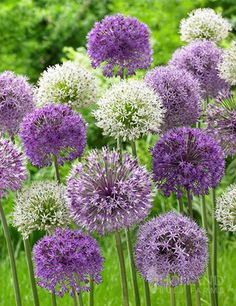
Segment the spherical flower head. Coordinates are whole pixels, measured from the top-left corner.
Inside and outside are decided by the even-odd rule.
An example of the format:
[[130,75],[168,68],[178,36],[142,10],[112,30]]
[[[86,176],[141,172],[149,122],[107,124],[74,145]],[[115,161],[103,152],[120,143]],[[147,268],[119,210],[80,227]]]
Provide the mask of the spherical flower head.
[[20,124],[22,121],[25,115],[32,111],[34,108],[33,91],[25,76],[16,76],[12,71],[6,71],[0,74],[0,131],[3,133],[8,133],[11,137],[18,132]]
[[154,179],[157,183],[157,187],[161,189],[165,196],[169,196],[172,192],[177,194],[180,198],[185,190],[190,191],[190,194],[203,195],[208,193],[209,188],[215,188],[219,182],[224,173],[224,157],[221,148],[213,138],[208,134],[200,129],[188,128],[183,127],[171,130],[164,134],[156,144],[152,150],[152,163]]
[[223,18],[221,14],[217,13],[212,9],[208,8],[200,8],[193,11],[189,14],[188,18],[181,20],[180,29],[181,37],[182,41],[191,42],[197,40],[204,40],[204,39],[215,42],[215,43],[219,42],[228,36],[228,32],[231,30],[231,26],[227,20]]
[[87,107],[96,101],[97,93],[97,87],[96,80],[92,73],[82,66],[75,62],[69,61],[60,65],[58,64],[49,68],[43,72],[38,82],[38,87],[36,91],[36,96],[39,104],[43,105],[49,103],[65,104],[75,109]]
[[24,158],[22,154],[16,146],[1,137],[0,142],[0,199],[7,194],[8,190],[15,191],[21,188],[23,182],[27,177],[27,173]]
[[96,22],[92,30],[88,35],[88,54],[91,59],[91,63],[94,69],[102,65],[103,67],[103,74],[107,77],[118,76],[122,77],[135,74],[137,69],[147,69],[150,65],[152,61],[152,51],[150,43],[150,34],[149,29],[146,24],[139,22],[135,17],[127,17],[119,14],[112,16],[107,16],[100,22]]
[[220,77],[230,84],[231,86],[236,85],[236,42],[234,42],[230,48],[226,50],[223,51],[222,61],[219,64]]
[[133,141],[148,133],[150,130],[158,132],[163,119],[164,113],[162,102],[158,95],[142,81],[134,80],[130,80],[126,81],[122,81],[118,84],[113,85],[100,99],[97,103],[98,109],[93,113],[97,121],[97,126],[103,129],[104,135],[108,135],[118,139]]
[[200,115],[201,111],[201,106],[200,87],[197,80],[192,76],[192,74],[183,69],[179,69],[173,66],[165,66],[155,68],[147,73],[145,77],[145,81],[149,86],[153,88],[155,92],[159,95],[163,102],[164,106],[166,110],[164,121],[162,127],[163,130],[167,130],[175,127],[184,126],[190,126],[196,123]]
[[153,219],[147,223],[141,226],[138,235],[137,243],[135,249],[135,257],[138,270],[146,281],[153,283],[156,285],[165,286],[169,285],[174,287],[180,284],[186,284],[195,283],[204,273],[208,260],[208,240],[205,231],[198,226],[195,222],[188,218],[179,214],[171,212]]
[[38,109],[37,109],[29,115],[24,118],[21,128],[20,136],[24,146],[27,157],[31,160],[32,164],[41,167],[51,165],[53,156],[56,156],[59,164],[63,164],[66,160],[73,160],[81,156],[84,150],[86,142],[86,126],[84,121],[80,115],[72,110],[67,105],[60,105],[50,104]]
[[53,235],[44,237],[38,241],[33,250],[33,256],[35,267],[35,277],[38,278],[38,285],[62,297],[66,292],[70,292],[71,295],[73,287],[77,293],[90,290],[88,283],[90,278],[96,283],[100,283],[103,260],[99,247],[95,239],[85,234],[78,230],[71,230],[58,228]]
[[217,198],[216,204],[216,208],[215,213],[216,219],[219,223],[221,229],[226,231],[235,232],[236,230],[236,213],[235,215],[236,207],[236,184],[232,184],[223,192],[221,196]]
[[133,225],[143,220],[149,213],[152,206],[151,201],[151,179],[149,174],[145,167],[138,165],[138,162],[127,154],[124,154],[121,162],[119,153],[102,148],[102,151],[95,150],[91,152],[83,164],[79,163],[72,171],[68,180],[67,187],[67,194],[72,215],[72,217],[76,223],[91,232],[96,231],[102,235],[108,232],[116,231]]
[[206,116],[207,126],[207,131],[218,141],[222,148],[226,156],[234,156],[236,153],[236,99],[231,95],[223,96],[216,99],[214,104],[209,104],[207,108]]
[[208,41],[198,41],[190,43],[189,45],[180,48],[175,51],[170,62],[170,64],[175,66],[179,69],[184,69],[191,73],[198,80],[201,87],[203,99],[214,98],[218,96],[220,92],[224,91],[229,90],[229,85],[223,80],[219,76],[218,66],[222,59],[222,50],[213,43]]
[[42,230],[48,232],[53,232],[55,228],[65,226],[69,224],[70,222],[68,206],[66,201],[65,192],[65,187],[56,183],[56,182],[45,181],[43,182],[37,182],[33,183],[30,187],[26,187],[17,194],[17,198],[15,204],[13,215],[13,222],[23,236],[24,239],[27,239],[32,232],[36,230]]

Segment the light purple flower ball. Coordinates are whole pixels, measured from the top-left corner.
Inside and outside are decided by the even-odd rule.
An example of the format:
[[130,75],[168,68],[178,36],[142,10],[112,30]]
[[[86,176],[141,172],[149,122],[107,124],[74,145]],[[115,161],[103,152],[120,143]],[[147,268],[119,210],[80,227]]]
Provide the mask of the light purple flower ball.
[[66,160],[73,160],[81,156],[84,150],[86,143],[86,125],[80,114],[75,112],[65,105],[48,104],[42,108],[36,110],[27,116],[25,118],[21,126],[20,136],[24,146],[27,157],[31,160],[32,164],[41,167],[51,165],[52,161],[52,155],[56,156],[59,164],[63,164]]
[[190,73],[185,70],[177,68],[173,66],[160,66],[162,67],[157,67],[147,73],[145,81],[149,86],[153,88],[156,93],[161,97],[164,106],[166,110],[165,114],[164,123],[162,127],[163,130],[167,130],[175,127],[184,126],[190,126],[196,122],[200,116],[202,108],[201,104],[200,87],[197,80]]
[[106,16],[101,22],[96,22],[93,28],[88,35],[88,54],[91,59],[92,67],[96,68],[104,64],[103,70],[103,74],[107,77],[115,76],[134,75],[137,69],[146,69],[150,66],[152,59],[152,51],[150,43],[150,34],[149,29],[146,24],[139,22],[135,17],[127,17],[119,14],[112,16]]
[[174,65],[179,69],[184,69],[191,73],[198,80],[202,90],[202,98],[205,99],[208,97],[210,98],[214,98],[218,96],[221,91],[229,90],[229,85],[225,81],[221,79],[219,75],[218,66],[222,59],[222,50],[216,46],[213,42],[207,41],[195,41],[186,46],[180,48],[175,51],[170,62],[169,61],[170,65]]
[[203,274],[206,268],[208,261],[208,240],[205,231],[198,226],[194,221],[178,213],[170,212],[153,219],[147,223],[141,226],[138,234],[137,243],[135,247],[135,257],[137,268],[146,281],[150,282],[156,285],[165,286],[176,286],[182,284],[188,284],[196,282]]
[[103,263],[103,259],[98,245],[96,240],[78,230],[74,230],[58,228],[53,235],[44,237],[37,242],[33,249],[33,256],[35,267],[35,276],[38,280],[38,285],[62,297],[66,292],[70,292],[71,295],[73,287],[77,293],[90,290],[88,283],[90,278],[96,283],[101,283],[101,274]]
[[210,188],[215,188],[218,184],[224,173],[224,158],[222,150],[212,136],[199,129],[183,127],[171,130],[164,134],[156,144],[152,150],[152,163],[154,180],[165,196],[169,196],[172,193],[176,193],[180,198],[185,190],[190,191],[190,194],[201,195],[207,194]]
[[8,133],[11,137],[18,132],[21,123],[25,115],[32,111],[34,109],[35,105],[33,98],[33,91],[31,85],[27,82],[27,78],[23,76],[18,76],[10,71],[6,71],[0,74],[0,131],[4,133]]
[[121,162],[119,153],[103,148],[102,151],[95,150],[91,152],[83,164],[79,163],[72,171],[68,180],[67,187],[67,194],[72,215],[72,217],[78,225],[90,231],[96,231],[102,235],[108,232],[119,230],[125,227],[129,227],[143,220],[149,213],[152,206],[151,199],[151,179],[149,174],[145,167],[139,166],[137,160],[132,158],[129,154],[124,154]]
[[5,195],[6,195],[9,190],[15,191],[21,188],[23,182],[27,177],[27,173],[26,168],[24,164],[24,159],[22,154],[16,146],[4,139],[0,139],[0,199]]

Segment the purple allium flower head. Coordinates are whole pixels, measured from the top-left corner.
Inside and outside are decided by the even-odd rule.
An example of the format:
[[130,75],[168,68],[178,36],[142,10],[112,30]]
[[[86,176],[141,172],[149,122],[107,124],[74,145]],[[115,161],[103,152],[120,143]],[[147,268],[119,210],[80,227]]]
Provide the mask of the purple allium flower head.
[[35,276],[38,280],[39,287],[40,286],[47,289],[51,292],[55,292],[57,295],[62,296],[67,292],[72,293],[72,287],[78,292],[90,290],[89,285],[88,287],[89,278],[92,278],[95,283],[101,283],[101,274],[103,262],[99,247],[95,239],[85,234],[78,230],[71,230],[58,228],[53,235],[44,237],[37,242],[33,249],[33,256],[35,267]]
[[11,137],[18,132],[20,124],[27,113],[31,112],[34,108],[33,92],[32,88],[24,76],[16,76],[12,71],[6,71],[0,74],[0,130],[4,133],[8,133]]
[[174,286],[181,284],[188,284],[196,282],[201,277],[205,270],[208,260],[208,240],[205,231],[198,226],[194,221],[178,213],[170,212],[153,219],[147,223],[141,226],[138,235],[137,243],[135,249],[135,259],[138,270],[146,281],[153,283],[157,285],[165,286],[169,285]]
[[56,156],[59,164],[63,164],[67,160],[73,160],[81,156],[84,150],[86,142],[86,126],[84,121],[80,115],[72,110],[67,105],[61,105],[49,104],[41,108],[36,110],[24,118],[24,120],[21,126],[21,131],[20,135],[25,149],[26,154],[33,164],[39,167],[50,165],[52,162],[52,155]]
[[227,95],[225,96],[223,95],[216,99],[214,104],[209,104],[207,108],[207,115],[206,120],[208,125],[207,129],[210,134],[219,142],[224,152],[227,156],[232,154],[232,156],[236,154],[236,99],[231,95]]
[[27,178],[27,174],[26,169],[24,165],[24,159],[22,154],[15,145],[3,139],[0,139],[0,198],[7,194],[9,190],[15,191],[21,188],[22,182]]
[[171,130],[163,135],[152,150],[152,163],[154,176],[154,180],[157,184],[157,187],[161,189],[165,196],[169,196],[172,192],[177,193],[178,197],[181,197],[184,190],[188,191],[192,194],[199,195],[203,195],[208,193],[209,188],[215,188],[224,174],[224,157],[221,149],[213,137],[200,129],[188,128],[183,127]]
[[124,154],[122,162],[119,153],[103,148],[102,151],[95,150],[90,153],[84,164],[79,163],[72,171],[67,184],[67,193],[72,216],[77,224],[90,231],[96,231],[102,235],[108,232],[131,226],[143,220],[148,214],[152,206],[151,201],[151,181],[149,173],[143,166],[139,166],[137,160],[131,158],[129,154]]
[[161,129],[167,130],[174,127],[185,126],[189,126],[195,123],[198,119],[200,115],[201,111],[201,106],[200,87],[197,80],[192,76],[192,74],[183,69],[179,69],[173,66],[158,67],[148,72],[145,78],[145,82],[161,97],[164,106],[167,110],[165,114],[164,124]]
[[135,17],[126,17],[119,14],[114,16],[107,16],[100,22],[96,22],[92,30],[88,35],[88,54],[91,59],[92,67],[96,68],[105,63],[103,70],[103,74],[108,77],[114,76],[134,75],[137,69],[146,69],[150,66],[152,59],[152,50],[150,44],[150,35],[148,27],[143,23],[139,22]]
[[175,66],[180,69],[185,69],[191,73],[199,81],[202,91],[202,98],[205,99],[208,97],[213,98],[217,97],[219,93],[225,90],[229,90],[229,85],[223,80],[219,76],[218,66],[222,59],[222,50],[213,43],[208,41],[195,41],[186,46],[180,48],[175,51],[170,62],[170,64]]

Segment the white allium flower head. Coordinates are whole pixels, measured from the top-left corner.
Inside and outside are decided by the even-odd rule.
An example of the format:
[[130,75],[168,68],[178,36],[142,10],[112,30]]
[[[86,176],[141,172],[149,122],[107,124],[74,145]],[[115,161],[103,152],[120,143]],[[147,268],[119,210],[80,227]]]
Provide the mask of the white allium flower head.
[[120,138],[125,141],[127,140],[131,141],[137,139],[150,131],[158,132],[161,124],[163,121],[164,110],[161,99],[157,94],[142,81],[130,79],[121,81],[119,84],[114,84],[97,102],[98,107],[94,114],[97,121],[97,126],[103,129],[104,135],[108,135],[117,139]]
[[219,65],[220,77],[226,81],[231,85],[236,85],[236,41],[234,41],[231,47],[223,52],[222,60],[220,64]]
[[60,64],[47,68],[42,74],[38,81],[38,85],[35,91],[36,98],[39,106],[49,103],[55,103],[66,104],[75,109],[78,108],[83,108],[88,106],[96,101],[97,95],[97,84],[95,76],[88,70],[76,62],[69,61],[60,65]]
[[213,9],[207,8],[199,8],[189,13],[188,18],[182,20],[180,26],[181,41],[191,42],[196,40],[200,40],[205,39],[216,43],[222,40],[227,37],[228,33],[231,29],[231,26],[228,21],[221,16],[221,14],[216,13]]
[[219,198],[217,198],[215,215],[216,219],[219,223],[222,230],[224,230],[234,232],[236,231],[236,184],[232,184],[225,190]]
[[68,225],[70,222],[69,211],[67,206],[67,202],[65,196],[65,187],[55,182],[51,181],[46,181],[42,182],[37,182],[33,183],[30,187],[24,187],[17,195],[13,215],[13,223],[17,228],[22,235],[25,240],[32,232],[36,230],[44,230],[48,232],[52,232],[56,227],[62,227]]

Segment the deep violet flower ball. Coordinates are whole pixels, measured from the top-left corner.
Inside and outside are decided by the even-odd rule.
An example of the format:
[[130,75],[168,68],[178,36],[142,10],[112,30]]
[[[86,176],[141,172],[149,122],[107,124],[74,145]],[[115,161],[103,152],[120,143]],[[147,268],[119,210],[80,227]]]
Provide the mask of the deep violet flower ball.
[[134,75],[137,69],[146,69],[150,66],[152,59],[152,51],[150,43],[150,34],[149,29],[146,24],[139,22],[135,17],[126,17],[119,14],[112,16],[107,16],[100,22],[96,22],[93,28],[88,35],[88,54],[91,59],[92,67],[96,68],[104,64],[103,69],[103,73],[106,77]]
[[35,105],[33,98],[33,90],[31,86],[28,82],[26,77],[22,76],[17,76],[12,71],[6,71],[0,74],[0,131],[3,133],[8,133],[11,137],[18,132],[21,123],[25,115],[32,111]]
[[224,91],[229,90],[229,85],[225,81],[221,79],[219,75],[218,66],[222,60],[222,50],[213,43],[208,41],[198,41],[190,43],[189,45],[180,48],[175,51],[170,62],[170,64],[175,66],[179,69],[184,69],[191,73],[198,80],[201,87],[202,93],[202,98],[206,99],[207,97],[212,98],[218,97],[219,93]]
[[27,157],[31,160],[32,164],[41,167],[51,165],[53,156],[56,156],[59,164],[63,164],[66,160],[73,160],[81,156],[84,150],[86,142],[86,125],[80,114],[75,112],[65,105],[48,104],[42,108],[37,109],[25,118],[21,126],[20,136],[24,146]]
[[67,183],[67,194],[72,215],[72,217],[78,225],[90,231],[96,231],[102,235],[106,233],[118,230],[125,227],[129,227],[143,220],[149,213],[152,206],[151,201],[151,179],[149,174],[145,167],[139,166],[137,160],[132,158],[129,154],[124,154],[121,162],[119,153],[102,148],[102,151],[95,150],[91,152],[83,164],[79,163],[72,171]]
[[203,274],[206,268],[208,261],[208,240],[205,231],[198,226],[194,221],[178,213],[170,212],[153,219],[147,223],[141,226],[138,234],[137,243],[135,249],[135,257],[137,268],[146,281],[150,282],[156,285],[167,286],[167,285],[176,286],[180,284],[188,284],[196,282]]
[[78,230],[71,230],[58,228],[53,235],[44,237],[37,242],[33,249],[33,256],[35,267],[35,276],[38,280],[38,285],[62,297],[68,291],[71,295],[73,287],[77,293],[90,290],[88,283],[91,277],[95,283],[100,283],[103,260],[99,247],[95,239],[85,234]]
[[27,177],[27,173],[24,159],[23,155],[16,146],[6,140],[2,138],[0,141],[0,199],[7,194],[8,190],[15,191],[21,188],[23,182]]
[[179,69],[173,66],[160,66],[162,67],[157,67],[147,73],[145,77],[145,81],[160,97],[166,110],[164,120],[162,127],[163,130],[167,130],[175,127],[184,126],[190,126],[198,121],[201,111],[201,104],[200,87],[197,80],[192,76],[192,74],[183,69]]
[[234,156],[236,153],[236,100],[233,95],[223,96],[222,96],[215,100],[213,104],[208,105],[206,114],[207,130],[219,143],[224,151],[225,155],[229,156]]
[[224,174],[224,158],[222,150],[212,136],[199,129],[183,127],[171,130],[164,134],[156,144],[152,150],[152,156],[153,178],[157,185],[166,196],[168,196],[172,193],[176,193],[179,198],[186,189],[191,194],[199,195],[203,195],[208,193],[209,188],[215,188]]

